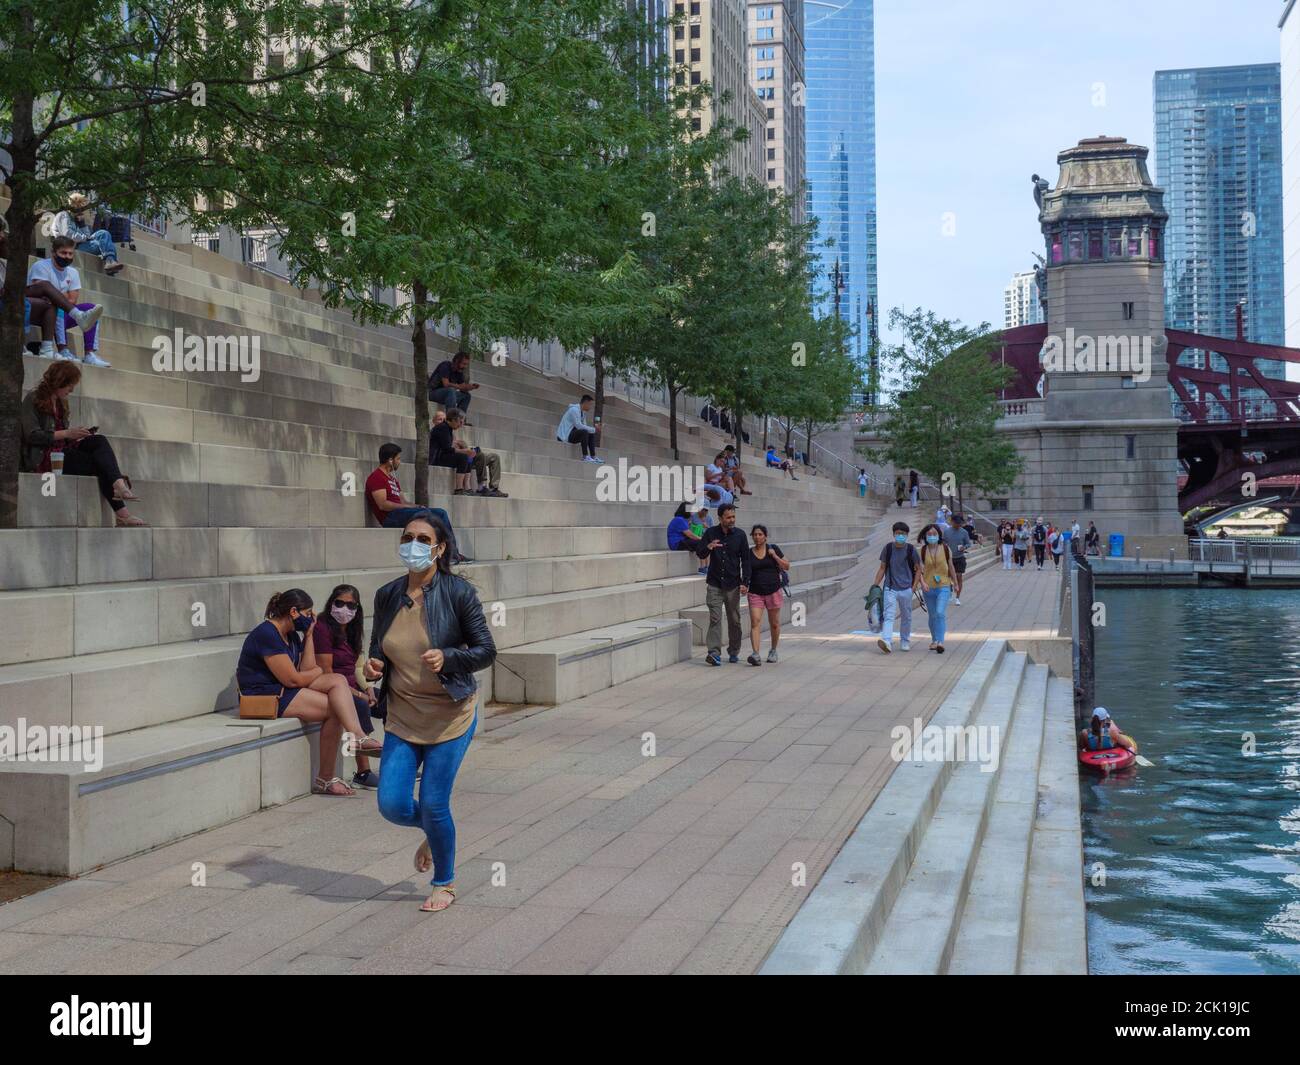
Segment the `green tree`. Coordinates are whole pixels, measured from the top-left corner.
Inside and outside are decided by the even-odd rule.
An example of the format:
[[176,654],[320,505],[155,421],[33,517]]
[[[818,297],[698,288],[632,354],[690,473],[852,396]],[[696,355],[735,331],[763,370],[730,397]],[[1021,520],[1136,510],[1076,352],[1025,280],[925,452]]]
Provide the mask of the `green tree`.
[[898,377],[900,388],[878,431],[885,442],[879,448],[863,451],[875,460],[917,469],[941,486],[950,476],[960,502],[964,487],[988,494],[1011,486],[1024,468],[1012,441],[995,430],[1001,411],[997,396],[1012,372],[990,357],[999,345],[999,335],[985,323],[973,329],[918,308],[909,314],[895,307],[890,313],[890,328],[902,334],[902,343],[885,347],[882,358]]
[[[368,50],[395,0],[350,0],[348,22],[337,19],[339,9],[301,0],[205,0],[200,6],[180,0],[132,0],[127,17],[119,0],[12,0],[0,6],[0,171],[7,191],[8,258],[0,323],[0,351],[13,354],[22,348],[23,289],[39,217],[76,190],[119,211],[185,210],[198,193],[221,197],[232,188],[231,146],[253,144],[270,154],[310,133],[286,121],[280,105],[281,95],[311,83],[321,92],[327,70],[347,55]],[[18,408],[23,386],[23,361],[9,354],[0,359],[0,528],[16,525],[19,445]],[[297,60],[280,71],[257,63],[269,21],[278,29],[290,28],[300,47]]]

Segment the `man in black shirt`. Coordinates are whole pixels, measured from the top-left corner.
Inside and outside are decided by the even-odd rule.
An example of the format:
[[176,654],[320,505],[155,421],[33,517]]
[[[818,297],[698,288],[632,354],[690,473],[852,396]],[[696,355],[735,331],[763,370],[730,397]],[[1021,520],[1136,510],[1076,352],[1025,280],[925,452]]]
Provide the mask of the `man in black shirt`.
[[471,392],[479,388],[478,383],[469,383],[466,378],[466,372],[470,359],[468,354],[459,353],[450,360],[445,360],[436,367],[429,380],[429,400],[440,404],[449,410],[454,407],[466,412],[471,402]]
[[1031,540],[1034,552],[1037,570],[1043,570],[1047,540],[1047,527],[1040,516],[1031,531]]
[[725,607],[727,619],[729,662],[738,663],[742,637],[739,602],[740,596],[747,593],[751,574],[751,558],[747,536],[736,526],[734,505],[724,504],[718,508],[719,524],[706,531],[696,548],[697,556],[708,559],[706,598],[710,618],[706,641],[708,653],[705,661],[712,666],[721,666],[721,619]]

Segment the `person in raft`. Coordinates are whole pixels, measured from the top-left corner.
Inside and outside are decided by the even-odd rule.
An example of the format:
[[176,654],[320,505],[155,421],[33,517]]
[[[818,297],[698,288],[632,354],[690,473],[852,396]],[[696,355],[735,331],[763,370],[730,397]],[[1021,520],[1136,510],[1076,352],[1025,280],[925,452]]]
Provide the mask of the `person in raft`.
[[1136,752],[1136,744],[1127,736],[1122,734],[1106,708],[1097,706],[1094,710],[1088,729],[1082,730],[1079,735],[1080,750],[1095,751],[1122,748]]
[[[428,914],[446,909],[455,900],[454,873],[456,834],[450,802],[454,782],[477,725],[478,688],[474,673],[491,667],[497,652],[474,587],[450,571],[451,534],[443,523],[427,512],[413,516],[402,530],[398,554],[408,573],[381,587],[375,595],[369,658],[363,669],[365,680],[382,682],[374,713],[385,719],[385,736],[378,794],[379,813],[389,822],[423,829],[424,838],[413,856],[416,872],[432,872],[431,893],[420,909]],[[418,801],[413,796],[417,767],[422,767]]]
[[365,738],[349,685],[343,675],[325,670],[315,659],[313,628],[316,622],[312,597],[300,588],[274,594],[266,606],[265,620],[247,633],[235,672],[239,692],[245,695],[273,694],[279,697],[277,717],[290,717],[321,725],[319,740],[320,764],[318,777],[312,782],[312,793],[333,796],[350,796],[356,792],[335,774],[340,741],[345,733],[356,739],[355,753],[362,756],[379,755],[383,747],[377,740]]

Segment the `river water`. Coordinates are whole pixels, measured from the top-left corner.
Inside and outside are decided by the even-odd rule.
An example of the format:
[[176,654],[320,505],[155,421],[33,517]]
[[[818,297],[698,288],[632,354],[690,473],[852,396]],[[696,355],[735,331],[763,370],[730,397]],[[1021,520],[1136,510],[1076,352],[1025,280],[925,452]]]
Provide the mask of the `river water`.
[[[1106,624],[1097,630],[1097,697],[1156,767],[1135,767],[1108,778],[1081,772],[1089,967],[1093,973],[1300,973],[1300,592],[1233,589],[1101,589],[1097,596],[1106,606]],[[1253,735],[1255,754],[1242,753]]]

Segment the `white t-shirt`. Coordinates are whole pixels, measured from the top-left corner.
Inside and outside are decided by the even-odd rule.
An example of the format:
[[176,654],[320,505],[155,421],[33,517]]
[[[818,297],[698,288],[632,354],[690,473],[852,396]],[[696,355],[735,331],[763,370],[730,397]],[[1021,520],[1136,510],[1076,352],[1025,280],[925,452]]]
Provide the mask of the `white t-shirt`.
[[46,258],[36,261],[29,269],[27,281],[28,285],[38,281],[44,281],[48,282],[61,292],[80,291],[81,285],[79,274],[75,266],[70,266],[63,270],[57,269],[52,259]]
[[865,485],[869,482],[866,474],[860,474],[858,481],[858,485]]

